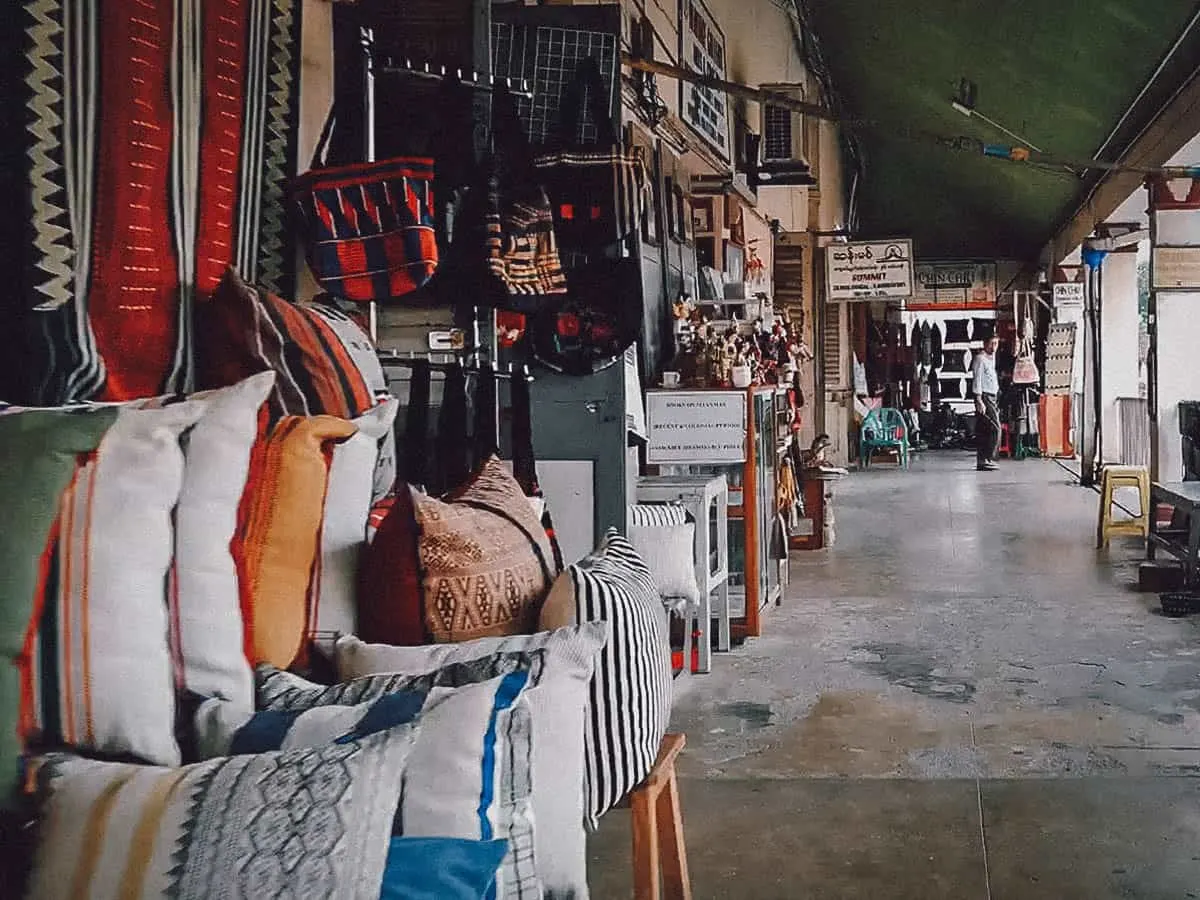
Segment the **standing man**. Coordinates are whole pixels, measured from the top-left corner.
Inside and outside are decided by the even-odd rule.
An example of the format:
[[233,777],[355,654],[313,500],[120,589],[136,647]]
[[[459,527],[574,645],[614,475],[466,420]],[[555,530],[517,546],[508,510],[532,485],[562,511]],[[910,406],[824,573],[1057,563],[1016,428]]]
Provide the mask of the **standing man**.
[[998,468],[995,459],[998,454],[1001,435],[1001,428],[997,398],[999,387],[995,356],[999,341],[994,335],[986,339],[982,351],[975,355],[972,367],[974,399],[976,415],[977,470],[992,471]]

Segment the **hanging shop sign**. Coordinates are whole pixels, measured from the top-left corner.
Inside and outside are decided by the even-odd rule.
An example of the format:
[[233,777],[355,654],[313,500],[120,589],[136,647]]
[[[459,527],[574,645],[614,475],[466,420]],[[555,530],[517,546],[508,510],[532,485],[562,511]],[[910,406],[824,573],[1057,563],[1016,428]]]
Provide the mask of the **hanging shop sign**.
[[1154,248],[1152,261],[1153,287],[1159,290],[1200,290],[1200,247],[1177,247],[1161,246]]
[[647,393],[647,463],[662,465],[713,464],[742,463],[746,458],[746,393],[739,391],[652,391]]
[[[701,74],[723,80],[727,78],[724,34],[706,5],[700,0],[680,0],[680,59],[683,66]],[[692,84],[680,80],[680,115],[719,155],[722,160],[729,160],[728,96],[724,92]]]
[[915,263],[915,284],[911,299],[906,303],[906,308],[913,311],[988,309],[994,308],[996,301],[996,265],[992,262],[961,261],[924,261]]
[[912,246],[908,238],[888,241],[833,244],[826,248],[827,295],[830,302],[861,301],[909,297],[913,290]]

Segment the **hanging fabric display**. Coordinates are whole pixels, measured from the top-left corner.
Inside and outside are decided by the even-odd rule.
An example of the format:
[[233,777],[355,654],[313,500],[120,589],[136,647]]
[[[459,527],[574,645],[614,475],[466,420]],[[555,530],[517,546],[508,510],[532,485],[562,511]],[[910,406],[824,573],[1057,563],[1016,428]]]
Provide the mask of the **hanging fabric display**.
[[428,434],[431,382],[431,370],[428,360],[414,360],[411,369],[411,377],[403,438],[404,450],[399,480],[423,489],[428,484]]
[[326,168],[324,160],[336,122],[336,109],[331,109],[308,171],[292,182],[292,199],[303,228],[307,262],[323,289],[337,298],[361,303],[399,299],[424,286],[432,278],[438,263],[433,190],[434,160],[426,157],[405,157]]
[[970,320],[964,319],[956,319],[946,321],[945,344],[970,343],[970,338],[968,329],[970,325]]
[[[649,185],[646,165],[639,149],[625,150],[613,125],[607,100],[608,96],[597,61],[590,57],[581,63],[563,98],[556,144],[551,151],[537,158],[536,163],[553,205],[556,231],[560,245],[564,250],[586,252],[622,241],[639,227]],[[578,133],[586,104],[597,135],[595,142],[582,142]]]
[[468,405],[466,375],[461,366],[453,366],[445,374],[442,402],[439,412],[437,436],[436,440],[438,472],[439,477],[431,486],[438,494],[455,489],[466,481],[471,472],[472,453],[468,433]]
[[934,369],[940,369],[943,361],[942,354],[943,341],[940,326],[936,323],[932,323],[930,327],[930,346],[929,365]]
[[1034,358],[1034,341],[1035,327],[1030,310],[1033,303],[1026,301],[1023,317],[1018,293],[1016,314],[1019,322],[1019,339],[1013,371],[1013,383],[1019,385],[1035,385],[1040,383],[1041,377]]

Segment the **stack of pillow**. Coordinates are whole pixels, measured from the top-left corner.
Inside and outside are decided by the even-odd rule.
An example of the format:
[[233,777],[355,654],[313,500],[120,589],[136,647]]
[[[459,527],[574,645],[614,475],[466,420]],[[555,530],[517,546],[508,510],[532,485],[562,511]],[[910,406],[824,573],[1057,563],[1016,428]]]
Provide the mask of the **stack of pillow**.
[[[0,548],[0,755],[0,824],[37,819],[38,846],[30,884],[33,897],[212,896],[587,898],[584,829],[648,774],[670,713],[670,673],[663,611],[645,566],[622,537],[609,533],[596,554],[557,574],[549,565],[548,540],[516,482],[493,460],[455,497],[435,501],[403,486],[372,547],[379,593],[355,598],[369,511],[395,480],[391,428],[396,411],[362,331],[335,311],[297,308],[247,286],[231,273],[207,308],[199,366],[206,392],[190,396],[75,409],[0,410],[0,491],[13,522]],[[348,633],[366,609],[374,609],[376,644],[344,636],[335,647],[339,684],[324,687],[286,671],[304,667],[309,637],[320,628]],[[416,581],[421,615],[389,606],[388,583]],[[466,512],[488,508],[513,527],[483,529]],[[503,548],[522,533],[526,560],[516,565]],[[419,641],[394,631],[405,614],[422,630]],[[455,557],[464,536],[476,542]]]

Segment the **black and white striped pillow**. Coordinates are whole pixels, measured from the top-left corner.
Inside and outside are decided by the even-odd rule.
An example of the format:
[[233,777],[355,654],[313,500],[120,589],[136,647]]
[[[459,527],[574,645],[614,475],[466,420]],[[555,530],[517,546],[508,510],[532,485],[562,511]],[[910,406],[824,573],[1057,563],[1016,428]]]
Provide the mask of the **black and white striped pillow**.
[[686,507],[680,504],[670,503],[646,503],[629,506],[629,525],[644,527],[682,525],[694,520]]
[[600,654],[591,686],[585,742],[586,796],[585,825],[594,831],[600,817],[649,775],[668,725],[673,700],[668,619],[649,571],[632,544],[611,528],[595,552],[567,568],[562,578],[569,578],[574,596],[576,622],[608,622],[611,638]]

